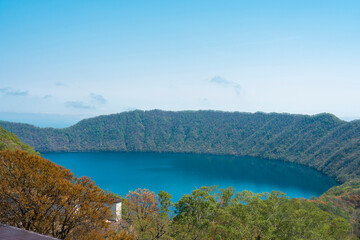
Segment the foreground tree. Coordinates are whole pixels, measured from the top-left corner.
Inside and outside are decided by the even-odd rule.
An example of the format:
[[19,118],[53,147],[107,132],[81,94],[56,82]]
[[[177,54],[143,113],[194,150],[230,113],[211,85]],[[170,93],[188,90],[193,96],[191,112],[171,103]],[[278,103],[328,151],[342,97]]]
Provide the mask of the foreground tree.
[[205,239],[209,231],[211,224],[216,217],[217,209],[218,205],[215,196],[215,188],[211,187],[202,187],[199,189],[194,190],[191,194],[187,194],[183,195],[181,199],[175,204],[176,209],[175,210],[176,215],[174,218],[174,223],[177,227],[179,229],[178,234],[178,239]]
[[176,204],[171,203],[171,195],[162,191],[157,195],[145,189],[139,189],[128,194],[124,200],[124,219],[126,223],[114,229],[114,233],[121,235],[123,240],[132,237],[141,240],[155,239],[170,240],[202,240],[241,239],[267,240],[276,239],[282,240],[293,239],[325,239],[329,240],[352,239],[348,236],[349,224],[345,219],[321,210],[311,201],[304,199],[290,199],[284,194],[280,192],[262,193],[255,193],[248,191],[237,192],[231,187],[224,189],[218,189],[214,187],[202,187],[189,194],[184,194]]
[[168,239],[168,235],[171,230],[170,227],[170,216],[171,212],[170,208],[173,205],[171,201],[172,196],[170,194],[160,190],[159,195],[146,189],[138,189],[134,191],[131,191],[126,195],[124,203],[124,217],[131,225],[138,240],[139,239]]
[[300,199],[290,199],[280,192],[264,193],[256,194],[248,191],[244,191],[236,194],[232,200],[230,205],[218,212],[211,230],[211,235],[216,239],[313,239],[347,239],[347,233],[350,225],[342,218],[337,217],[321,210],[314,204],[308,201]]
[[0,221],[3,223],[62,239],[75,239],[86,238],[86,234],[99,232],[107,226],[106,220],[110,214],[108,207],[105,205],[110,203],[111,198],[98,187],[87,177],[77,178],[68,170],[54,163],[39,156],[31,154],[27,152],[18,150],[14,151],[7,150],[0,152]]
[[347,233],[350,225],[342,218],[337,217],[321,210],[314,204],[308,201],[300,199],[289,199],[282,192],[263,193],[257,194],[247,191],[235,193],[234,188],[223,189],[219,189],[217,194],[214,194],[214,189],[207,187],[203,187],[195,190],[190,194],[185,194],[176,204],[174,223],[178,231],[174,237],[178,239],[269,239],[331,239],[335,240],[340,239],[347,239]]

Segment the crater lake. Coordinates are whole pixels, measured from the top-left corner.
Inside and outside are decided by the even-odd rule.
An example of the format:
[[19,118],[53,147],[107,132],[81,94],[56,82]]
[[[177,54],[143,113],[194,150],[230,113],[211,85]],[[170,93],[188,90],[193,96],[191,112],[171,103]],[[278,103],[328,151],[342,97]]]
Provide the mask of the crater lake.
[[139,188],[145,188],[158,193],[161,189],[173,195],[173,200],[177,202],[183,194],[187,194],[196,188],[215,185],[221,188],[233,187],[238,191],[249,190],[257,193],[262,192],[281,191],[291,198],[309,198],[313,196],[319,196],[333,186],[337,184],[335,180],[313,169],[298,164],[276,160],[271,160],[252,157],[244,157],[224,155],[213,155],[170,153],[111,152],[82,152],[72,153],[43,153],[44,157],[70,170],[76,175],[89,177],[103,189],[125,196],[129,190],[135,190]]

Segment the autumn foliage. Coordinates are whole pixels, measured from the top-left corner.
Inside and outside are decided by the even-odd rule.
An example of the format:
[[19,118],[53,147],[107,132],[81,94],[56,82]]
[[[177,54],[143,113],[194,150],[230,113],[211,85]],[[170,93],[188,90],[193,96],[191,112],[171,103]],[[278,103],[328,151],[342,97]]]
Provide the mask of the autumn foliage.
[[134,191],[129,191],[124,200],[124,220],[131,224],[127,230],[132,234],[138,239],[163,239],[169,233],[170,229],[170,219],[168,214],[172,205],[171,200],[171,195],[161,190],[158,195],[146,189],[138,189]]
[[107,226],[106,219],[108,219],[110,213],[106,204],[110,204],[110,197],[95,185],[93,181],[86,177],[76,177],[68,170],[54,163],[39,156],[23,151],[18,150],[14,151],[7,150],[0,152],[0,221],[6,224],[62,239],[73,239],[86,238],[87,233],[99,232]]

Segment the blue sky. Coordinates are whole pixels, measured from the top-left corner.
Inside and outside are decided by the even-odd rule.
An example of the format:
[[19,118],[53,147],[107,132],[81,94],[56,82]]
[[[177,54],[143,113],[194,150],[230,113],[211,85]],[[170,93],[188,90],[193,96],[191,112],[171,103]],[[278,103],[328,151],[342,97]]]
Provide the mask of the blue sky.
[[281,1],[256,0],[252,1],[91,1],[35,1],[0,0],[0,119],[31,123],[41,126],[66,127],[83,118],[137,109],[191,110],[206,109],[253,112],[259,111],[313,114],[323,112],[329,112],[347,120],[360,118],[360,1],[305,0]]

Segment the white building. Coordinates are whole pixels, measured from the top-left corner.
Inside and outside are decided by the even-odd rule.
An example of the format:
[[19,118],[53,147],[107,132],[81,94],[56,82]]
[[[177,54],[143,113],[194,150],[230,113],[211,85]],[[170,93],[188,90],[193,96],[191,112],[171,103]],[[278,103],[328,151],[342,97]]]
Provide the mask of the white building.
[[121,199],[117,198],[113,198],[113,203],[110,205],[111,217],[109,220],[113,221],[117,221],[116,222],[120,220],[122,216],[121,217],[121,212],[122,204]]

